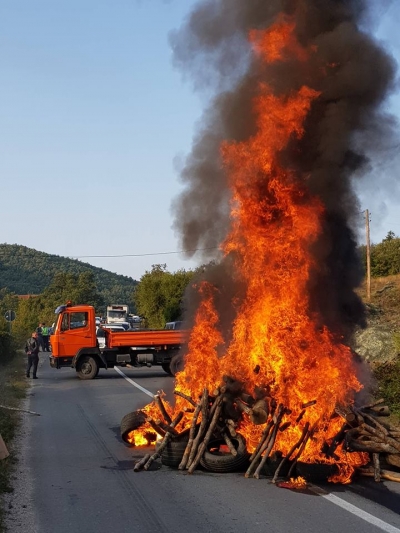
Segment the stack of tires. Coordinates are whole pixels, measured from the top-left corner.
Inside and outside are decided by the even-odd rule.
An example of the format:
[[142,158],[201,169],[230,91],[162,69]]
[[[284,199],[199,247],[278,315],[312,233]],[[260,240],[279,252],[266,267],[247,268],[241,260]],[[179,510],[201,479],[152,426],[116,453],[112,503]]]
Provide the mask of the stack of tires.
[[[246,469],[249,463],[249,454],[246,449],[246,440],[239,434],[231,439],[237,453],[236,456],[232,454],[227,447],[223,438],[215,438],[210,441],[200,461],[201,467],[209,472],[220,473],[224,473],[242,471]],[[172,438],[163,450],[161,456],[161,461],[163,465],[173,468],[178,468],[181,461],[189,439],[189,429],[178,436]],[[129,413],[123,417],[120,427],[121,433],[121,437],[124,442],[129,443],[129,434],[142,426],[146,420],[146,416],[143,411],[139,410]],[[159,442],[156,445],[156,452],[159,447]]]
[[[225,473],[242,471],[247,468],[249,461],[249,454],[246,449],[246,444],[245,439],[239,435],[231,439],[238,454],[234,456],[227,448],[224,439],[214,439],[210,441],[200,461],[201,467],[209,472],[218,473]],[[186,432],[178,437],[171,439],[163,451],[161,457],[162,464],[173,468],[177,468],[181,462],[188,440],[188,433]]]

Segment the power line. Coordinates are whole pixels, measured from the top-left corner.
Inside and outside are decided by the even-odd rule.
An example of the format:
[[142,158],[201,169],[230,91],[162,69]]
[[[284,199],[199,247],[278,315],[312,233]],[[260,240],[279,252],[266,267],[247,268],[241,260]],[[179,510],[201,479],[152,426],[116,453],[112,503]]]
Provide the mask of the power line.
[[164,252],[149,253],[139,254],[128,254],[106,255],[89,255],[71,256],[67,256],[68,258],[73,259],[96,258],[111,258],[134,257],[138,257],[166,255],[178,254],[185,253],[189,253],[199,251],[215,250],[220,249],[217,247],[212,247],[208,248],[201,248],[189,250],[185,250]]

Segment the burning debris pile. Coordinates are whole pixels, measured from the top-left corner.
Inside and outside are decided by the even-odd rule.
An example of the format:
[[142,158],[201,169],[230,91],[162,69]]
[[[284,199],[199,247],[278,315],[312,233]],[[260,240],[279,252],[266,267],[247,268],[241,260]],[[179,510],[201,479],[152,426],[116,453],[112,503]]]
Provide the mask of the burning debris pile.
[[[274,472],[274,478],[281,474],[286,462],[294,465],[300,457],[305,464],[338,464],[338,472],[332,479],[348,483],[355,468],[369,462],[369,454],[397,451],[397,436],[368,411],[353,407],[363,403],[361,394],[367,379],[365,369],[349,346],[355,327],[364,325],[364,308],[355,290],[363,278],[353,228],[359,208],[351,180],[361,176],[369,157],[360,146],[372,146],[385,138],[387,127],[380,105],[393,83],[395,69],[391,58],[361,29],[366,3],[362,0],[270,0],[217,0],[198,4],[185,27],[172,39],[177,63],[196,67],[197,84],[217,89],[182,175],[185,189],[176,203],[176,228],[180,233],[184,250],[219,248],[219,255],[201,257],[215,260],[187,296],[186,308],[191,326],[184,371],[177,374],[176,387],[178,395],[173,409],[160,406],[162,417],[145,408],[146,424],[165,439],[155,455],[160,455],[181,433],[189,432],[181,466],[191,472],[203,461],[212,441],[222,441],[233,457],[243,448],[239,434],[246,441],[244,455],[251,454],[247,474],[258,477],[272,455],[283,458]],[[336,414],[351,409],[353,421]],[[192,419],[184,403],[192,402]],[[143,465],[148,468],[153,455]]]
[[[303,454],[309,441],[319,442],[318,434],[322,429],[316,422],[312,427],[308,421],[303,425],[300,436],[285,455],[274,446],[281,440],[279,436],[290,429],[293,424],[300,425],[307,410],[316,406],[316,400],[301,405],[296,419],[291,418],[292,412],[271,398],[266,390],[256,390],[257,398],[243,392],[243,384],[224,376],[224,384],[210,394],[206,388],[197,402],[190,397],[178,391],[174,393],[191,405],[173,415],[170,407],[164,403],[161,393],[157,394],[153,403],[144,410],[133,413],[135,422],[139,427],[125,427],[125,438],[129,443],[144,442],[149,444],[159,438],[154,455],[148,454],[135,464],[134,470],[149,469],[153,461],[160,458],[165,465],[192,473],[199,467],[212,472],[226,472],[245,471],[245,477],[269,476],[275,484],[280,477],[300,477],[304,483],[297,483],[297,489],[307,481],[321,480],[345,483],[350,481],[356,468],[371,462],[373,468],[361,469],[360,473],[373,476],[378,483],[382,477],[400,482],[400,473],[382,470],[381,464],[400,467],[400,430],[378,420],[390,414],[382,399],[363,407],[336,408],[330,419],[340,421],[340,429],[336,434],[323,442],[317,461],[312,463],[303,462]],[[261,427],[260,437],[251,453],[247,450],[246,440],[240,432],[245,420],[252,425]],[[183,429],[177,430],[181,424]]]

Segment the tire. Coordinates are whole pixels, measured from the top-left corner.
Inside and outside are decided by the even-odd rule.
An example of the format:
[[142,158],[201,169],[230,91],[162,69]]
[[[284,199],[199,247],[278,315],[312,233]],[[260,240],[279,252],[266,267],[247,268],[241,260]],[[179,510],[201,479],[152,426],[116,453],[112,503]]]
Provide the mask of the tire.
[[146,415],[140,410],[136,410],[138,411],[131,412],[127,414],[122,418],[120,426],[121,437],[124,442],[129,443],[128,438],[129,433],[139,428],[144,424],[146,419]]
[[[168,466],[174,468],[178,468],[181,461],[188,442],[188,433],[180,438],[174,440],[170,440],[167,445],[164,449],[161,455],[161,461],[164,466]],[[156,452],[161,444],[157,443],[155,448]]]
[[200,463],[202,467],[211,472],[222,473],[241,471],[248,466],[250,454],[246,451],[246,440],[240,435],[235,436],[237,437],[231,439],[238,453],[237,453],[236,457],[229,452],[219,450],[221,446],[226,446],[224,439],[215,439],[209,442],[206,450],[200,460]]
[[162,366],[163,370],[168,374],[172,376],[173,375],[170,368],[170,363],[163,363]]
[[182,354],[178,354],[174,356],[173,356],[170,363],[170,367],[169,365],[171,375],[174,376],[179,372],[183,371],[184,369],[184,357]]
[[82,356],[79,360],[77,370],[78,375],[80,379],[84,380],[88,380],[93,379],[97,376],[99,369],[98,363],[94,357],[90,356]]

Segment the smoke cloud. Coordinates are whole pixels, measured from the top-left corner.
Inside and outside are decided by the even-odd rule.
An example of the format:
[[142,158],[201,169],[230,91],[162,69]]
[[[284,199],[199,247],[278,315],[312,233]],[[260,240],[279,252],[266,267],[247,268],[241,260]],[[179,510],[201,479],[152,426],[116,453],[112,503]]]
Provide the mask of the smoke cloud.
[[[376,147],[382,148],[383,139],[389,139],[393,130],[393,119],[382,112],[381,104],[394,87],[396,67],[393,59],[368,32],[370,12],[366,0],[205,0],[198,3],[181,28],[171,36],[175,64],[193,81],[195,88],[209,96],[209,103],[180,176],[185,189],[173,204],[175,217],[174,226],[184,250],[200,249],[197,255],[202,262],[215,261],[209,276],[221,280],[220,316],[231,316],[231,298],[236,297],[229,260],[220,258],[218,248],[230,229],[229,207],[230,193],[220,155],[220,145],[223,140],[242,141],[251,137],[255,130],[252,102],[260,82],[268,83],[275,95],[288,94],[306,85],[319,92],[320,96],[314,103],[307,119],[304,137],[295,140],[282,155],[286,165],[297,171],[302,180],[307,176],[307,185],[312,194],[318,196],[326,207],[323,233],[314,246],[313,253],[319,266],[310,280],[311,311],[318,313],[325,325],[349,338],[355,326],[364,324],[364,309],[354,290],[360,284],[363,274],[356,246],[355,229],[360,209],[354,190],[355,184],[362,180]],[[293,60],[263,66],[251,52],[248,36],[249,30],[269,28],[280,13],[295,17],[297,40],[306,48],[316,49],[307,64]]]

